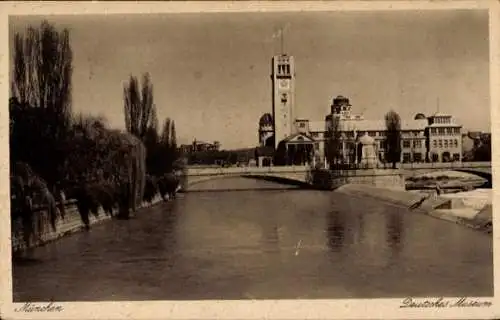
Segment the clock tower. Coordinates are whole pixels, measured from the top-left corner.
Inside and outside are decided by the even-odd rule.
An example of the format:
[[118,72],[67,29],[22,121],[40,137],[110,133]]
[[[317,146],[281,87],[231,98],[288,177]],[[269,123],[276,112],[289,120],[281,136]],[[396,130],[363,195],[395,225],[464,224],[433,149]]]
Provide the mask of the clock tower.
[[295,133],[294,118],[295,88],[295,69],[294,58],[285,54],[272,57],[272,72],[271,76],[272,82],[272,92],[273,98],[272,102],[274,125],[275,149],[281,141],[294,133]]

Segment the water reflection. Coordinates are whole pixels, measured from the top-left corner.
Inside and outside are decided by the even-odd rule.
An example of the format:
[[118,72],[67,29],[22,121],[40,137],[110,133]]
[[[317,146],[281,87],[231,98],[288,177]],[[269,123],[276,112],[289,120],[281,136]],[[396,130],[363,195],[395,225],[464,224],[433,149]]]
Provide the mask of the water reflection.
[[[173,202],[163,209],[162,219],[160,223],[164,228],[160,239],[157,239],[157,242],[162,246],[161,248],[164,256],[167,257],[171,256],[175,257],[175,253],[178,248],[178,239],[179,237],[177,227],[178,221],[179,219],[178,202]],[[154,234],[154,229],[150,231]]]
[[388,246],[391,250],[392,254],[397,256],[400,253],[403,241],[402,240],[404,237],[404,227],[402,215],[400,212],[396,212],[392,210],[385,215],[386,219],[386,242]]
[[365,222],[364,215],[358,215],[357,219],[358,223],[357,234],[357,242],[360,243],[362,242],[364,238]]
[[262,241],[261,245],[264,252],[268,252],[268,253],[280,251],[280,245],[279,228],[277,224],[273,221],[269,223],[265,223],[262,225],[263,231],[262,237]]
[[327,216],[327,228],[328,246],[332,252],[340,252],[344,244],[345,238],[345,218],[342,213],[337,211],[332,211]]

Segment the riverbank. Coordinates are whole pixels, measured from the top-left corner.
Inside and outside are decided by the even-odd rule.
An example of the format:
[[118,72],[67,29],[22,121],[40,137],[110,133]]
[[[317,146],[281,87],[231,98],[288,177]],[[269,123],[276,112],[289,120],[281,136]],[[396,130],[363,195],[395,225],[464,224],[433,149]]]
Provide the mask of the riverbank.
[[475,191],[439,196],[432,195],[423,200],[427,193],[423,192],[390,189],[366,185],[351,184],[347,184],[336,189],[334,192],[346,194],[359,197],[366,197],[391,204],[406,207],[414,211],[422,213],[435,218],[455,223],[487,233],[492,233],[492,210],[491,199],[486,197],[476,197],[476,202],[473,196],[479,192]]
[[[56,224],[56,230],[48,229],[41,236],[38,242],[33,247],[40,247],[64,237],[80,231],[84,230],[84,226],[81,220],[81,218],[75,205],[66,208],[66,216],[64,220],[59,219]],[[91,226],[107,221],[111,220],[111,217],[105,214],[101,207],[99,209],[98,216],[90,215],[89,218]],[[21,250],[25,247],[21,232],[12,236],[12,251],[15,253]],[[139,209],[147,208],[155,205],[162,201],[161,197],[156,196],[151,203],[143,203]]]

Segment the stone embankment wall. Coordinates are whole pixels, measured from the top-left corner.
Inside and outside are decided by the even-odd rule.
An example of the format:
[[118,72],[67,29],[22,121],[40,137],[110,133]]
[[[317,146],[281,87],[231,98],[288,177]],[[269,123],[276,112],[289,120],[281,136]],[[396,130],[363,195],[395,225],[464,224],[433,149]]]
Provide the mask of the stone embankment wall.
[[[467,227],[490,233],[492,232],[492,205],[487,205],[483,208],[472,215],[467,217],[456,213],[453,207],[453,200],[433,195],[424,201],[414,210],[432,217],[466,226]],[[337,192],[353,196],[372,198],[375,200],[385,202],[389,204],[410,208],[415,204],[421,201],[425,193],[413,192],[359,184],[347,184],[336,189],[335,192]]]
[[[34,244],[34,246],[40,246],[83,229],[84,227],[77,209],[74,203],[70,202],[69,203],[66,208],[65,219],[58,219],[56,226],[58,226],[54,232],[48,223],[44,223],[46,226],[41,233],[41,237]],[[13,230],[11,239],[13,253],[25,247],[22,235],[22,226],[19,221],[15,221],[11,229]],[[98,217],[91,214],[89,216],[91,226],[111,219],[111,217],[106,215],[100,207]],[[156,197],[151,204],[147,203],[143,203],[139,208],[144,208],[149,207],[158,203],[161,201],[161,197]],[[42,220],[46,220],[44,216],[47,214],[43,211],[37,213]]]
[[386,188],[398,190],[405,190],[405,179],[403,174],[401,174],[399,170],[385,169],[369,169],[328,171],[320,169],[312,171],[312,180],[314,186],[320,189],[335,189],[347,184],[355,184]]

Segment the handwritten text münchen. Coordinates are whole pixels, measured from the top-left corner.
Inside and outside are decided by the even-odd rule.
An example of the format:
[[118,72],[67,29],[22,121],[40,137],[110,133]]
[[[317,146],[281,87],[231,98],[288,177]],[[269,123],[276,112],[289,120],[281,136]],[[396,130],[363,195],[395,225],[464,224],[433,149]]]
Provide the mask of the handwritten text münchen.
[[46,304],[34,303],[33,303],[28,302],[23,304],[23,306],[14,310],[16,312],[61,312],[63,311],[63,307],[59,305],[56,305],[51,302]]

